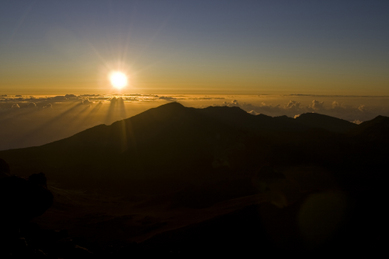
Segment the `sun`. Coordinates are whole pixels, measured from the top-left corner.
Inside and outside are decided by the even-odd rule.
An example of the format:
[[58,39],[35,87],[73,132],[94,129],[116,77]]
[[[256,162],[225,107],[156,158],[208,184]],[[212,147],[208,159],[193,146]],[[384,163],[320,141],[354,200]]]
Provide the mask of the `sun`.
[[120,90],[127,86],[128,81],[127,76],[122,72],[118,71],[114,71],[110,73],[109,78],[111,85],[115,88]]

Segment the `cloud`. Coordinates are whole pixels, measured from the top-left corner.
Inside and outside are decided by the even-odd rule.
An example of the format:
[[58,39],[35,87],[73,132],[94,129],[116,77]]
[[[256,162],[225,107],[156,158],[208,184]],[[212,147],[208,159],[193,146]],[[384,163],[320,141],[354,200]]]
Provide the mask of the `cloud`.
[[309,107],[314,110],[317,111],[323,110],[324,106],[324,102],[316,101],[318,100],[313,100],[311,105]]
[[93,102],[88,99],[83,99],[81,102],[81,104],[85,105],[89,105],[89,106],[94,103],[95,102]]
[[389,96],[379,96],[361,95],[324,95],[306,94],[291,94],[287,95],[281,95],[283,96],[300,97],[311,97],[315,98],[319,97],[342,98],[349,97],[356,98],[361,98],[366,97],[370,98],[379,97],[389,97]]
[[[285,115],[292,118],[296,115],[311,112],[316,112],[347,120],[358,124],[364,121],[370,120],[379,115],[389,116],[389,98],[353,98],[349,97],[341,98],[298,97],[294,96],[239,96],[221,95],[217,96],[197,95],[169,95],[141,94],[111,95],[93,94],[83,95],[68,94],[57,96],[32,96],[24,95],[20,96],[10,95],[0,97],[0,125],[7,125],[0,128],[0,150],[6,149],[40,145],[73,135],[81,131],[99,124],[111,124],[116,121],[124,118],[133,116],[148,109],[156,107],[173,100],[181,102],[188,107],[229,106],[239,107],[253,115],[262,114],[270,116],[280,116]],[[117,112],[110,108],[124,108],[127,113]],[[109,102],[118,102],[111,107]],[[72,127],[63,127],[67,125]]]
[[298,102],[292,100],[290,101],[289,101],[285,108],[291,111],[299,112],[300,110],[300,105],[302,105]]
[[0,98],[0,107],[2,110],[6,110],[20,108],[36,108],[40,109],[47,108],[51,108],[62,103],[80,103],[86,105],[91,105],[98,102],[110,101],[113,99],[118,99],[125,100],[122,97],[98,95],[99,94],[89,95],[85,95],[65,94],[67,95],[49,96],[45,97],[39,96],[7,95],[2,95]]
[[56,102],[67,101],[68,99],[64,96],[54,96],[56,97],[47,98],[49,99]]
[[30,103],[29,103],[24,107],[29,108],[36,108],[37,107],[36,103],[32,102]]
[[112,98],[108,100],[112,103],[117,103],[119,100],[119,98],[115,97]]
[[77,96],[73,94],[66,94],[65,97],[67,99],[77,99]]
[[161,100],[172,101],[176,101],[177,99],[173,97],[169,96],[159,96],[158,100],[159,99]]
[[363,104],[358,106],[354,106],[338,103],[340,102],[334,101],[330,102],[327,106],[325,102],[314,99],[308,105],[304,105],[297,101],[291,100],[284,104],[269,105],[264,102],[255,105],[250,103],[242,102],[235,100],[228,102],[224,102],[223,105],[231,107],[233,106],[242,108],[244,110],[252,114],[263,114],[271,116],[280,116],[285,115],[293,118],[304,113],[315,112],[339,118],[356,123],[358,123],[372,119],[378,115],[389,116],[389,107],[380,106],[378,107],[368,106]]
[[[370,120],[379,115],[389,116],[389,105],[385,105],[387,97],[380,98],[376,97],[369,98],[365,97],[358,98],[354,97],[342,96],[342,98],[335,96],[326,96],[322,97],[317,95],[281,95],[278,100],[273,96],[266,102],[267,96],[258,96],[258,101],[255,100],[256,96],[252,96],[248,99],[240,96],[216,96],[174,95],[136,94],[116,95],[86,94],[82,95],[68,94],[64,95],[41,97],[43,96],[9,95],[0,95],[0,108],[2,114],[14,111],[20,108],[34,108],[38,111],[42,109],[53,108],[57,107],[61,109],[61,104],[72,103],[92,106],[99,103],[110,102],[114,103],[118,101],[128,102],[147,102],[158,107],[158,103],[174,101],[184,102],[185,106],[202,107],[206,107],[211,105],[218,106],[218,105],[239,107],[252,114],[264,114],[270,116],[280,116],[285,115],[292,118],[299,114],[314,112],[348,120],[358,122]],[[211,103],[212,99],[216,102]]]
[[248,113],[253,115],[257,115],[260,113],[258,113],[253,110],[249,111],[248,112]]
[[229,102],[223,102],[224,107],[225,106],[232,107],[240,107],[243,105],[241,104],[248,106],[246,105],[250,105],[249,104],[243,103],[242,104],[240,103],[236,100],[233,100]]
[[48,109],[52,108],[53,105],[50,103],[48,103],[42,107],[44,109]]
[[358,110],[362,112],[366,112],[367,110],[365,105],[360,105],[358,108]]
[[359,120],[356,120],[352,121],[352,122],[358,125],[362,123],[363,122]]

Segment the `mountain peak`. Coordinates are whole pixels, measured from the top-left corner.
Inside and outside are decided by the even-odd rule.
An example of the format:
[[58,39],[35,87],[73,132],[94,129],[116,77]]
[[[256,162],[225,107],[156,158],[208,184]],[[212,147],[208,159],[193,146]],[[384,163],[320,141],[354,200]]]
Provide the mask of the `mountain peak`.
[[379,115],[373,119],[369,121],[366,121],[360,124],[353,132],[356,135],[362,135],[366,137],[371,140],[382,140],[388,141],[389,139],[387,136],[387,132],[389,131],[389,117]]
[[389,117],[379,115],[373,119],[369,121],[366,121],[360,124],[359,127],[360,128],[367,128],[372,127],[378,125],[389,125]]
[[164,104],[158,107],[159,108],[165,107],[166,109],[166,107],[173,108],[173,107],[176,108],[184,108],[184,107],[181,103],[174,101],[176,102],[172,102]]
[[322,114],[314,113],[304,113],[297,117],[296,116],[296,121],[312,128],[320,128],[335,132],[346,132],[351,130],[357,126],[355,124],[345,120],[337,118]]

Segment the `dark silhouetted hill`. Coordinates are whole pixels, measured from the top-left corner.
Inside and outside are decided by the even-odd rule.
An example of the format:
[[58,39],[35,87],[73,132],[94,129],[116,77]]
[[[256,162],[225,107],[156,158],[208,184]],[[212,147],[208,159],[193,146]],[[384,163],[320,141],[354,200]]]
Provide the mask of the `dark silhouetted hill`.
[[[280,241],[287,251],[293,251],[293,244],[297,244],[300,250],[304,248],[296,219],[307,201],[314,210],[306,214],[309,220],[317,217],[307,229],[327,230],[321,224],[325,218],[321,213],[314,213],[317,209],[328,214],[330,225],[333,218],[341,223],[329,240],[321,240],[315,251],[334,251],[342,245],[342,239],[349,239],[347,250],[355,243],[378,248],[382,234],[371,239],[370,223],[378,229],[382,221],[383,186],[389,165],[388,154],[389,118],[381,116],[359,125],[320,114],[303,114],[295,119],[284,116],[251,115],[236,107],[210,107],[202,109],[189,108],[177,103],[169,103],[109,125],[99,125],[62,140],[37,147],[0,151],[0,155],[9,165],[0,160],[0,172],[3,176],[2,196],[5,202],[6,193],[14,193],[18,189],[11,188],[13,181],[32,182],[44,189],[46,185],[42,175],[37,174],[27,180],[8,176],[10,168],[15,175],[26,177],[30,174],[44,172],[51,186],[55,186],[57,202],[50,216],[41,222],[66,222],[75,233],[91,239],[127,241],[131,239],[148,240],[138,246],[139,251],[162,254],[177,250],[189,255],[196,249],[200,254],[212,246],[214,252],[227,246],[223,253],[244,251],[254,251],[253,246],[259,241],[270,251],[277,249],[276,243]],[[344,221],[332,212],[345,210]],[[99,251],[100,244],[88,244]],[[275,234],[269,237],[269,225]],[[125,252],[123,248],[116,246],[117,252]],[[255,238],[251,238],[255,231],[259,235]],[[298,239],[282,238],[289,235]],[[336,239],[338,232],[342,238]]]
[[33,174],[27,179],[11,175],[7,164],[4,160],[0,159],[0,167],[1,173],[8,173],[0,178],[0,258],[20,258],[33,256],[35,254],[32,247],[28,250],[24,235],[21,233],[25,226],[33,219],[43,214],[53,203],[53,195],[47,188],[45,174]]
[[372,120],[368,121],[362,123],[351,132],[351,134],[360,136],[367,140],[372,141],[383,141],[388,142],[389,140],[388,136],[389,128],[389,118],[384,116],[378,116]]
[[0,158],[0,179],[4,177],[9,176],[10,172],[10,170],[9,166],[4,160]]
[[344,133],[356,128],[357,126],[356,124],[340,119],[325,115],[314,113],[306,113],[299,115],[296,119],[296,121],[310,128],[316,128],[323,129],[334,132]]
[[237,127],[247,130],[252,131],[285,131],[290,130],[294,131],[299,130],[305,130],[309,128],[297,122],[293,119],[285,116],[275,117],[271,117],[263,114],[255,115],[250,114],[238,107],[209,107],[198,111],[205,115],[224,122],[225,123],[230,126]]
[[[273,164],[281,164],[285,165],[310,163],[335,167],[343,158],[346,162],[353,158],[349,156],[358,144],[350,140],[359,131],[366,132],[362,136],[378,131],[385,137],[385,127],[377,124],[376,120],[386,121],[384,117],[362,124],[358,126],[346,121],[319,114],[303,114],[295,119],[284,116],[274,118],[264,115],[252,115],[236,107],[210,107],[203,109],[189,108],[174,102],[154,108],[132,117],[109,125],[100,125],[86,130],[68,138],[38,147],[5,151],[0,152],[16,172],[24,173],[27,166],[30,170],[50,172],[55,179],[77,183],[76,179],[93,183],[118,179],[165,179],[170,178],[191,180],[207,177],[211,171],[217,174],[232,175],[253,174],[264,165]],[[371,156],[363,150],[359,155]],[[354,134],[345,134],[353,129]]]

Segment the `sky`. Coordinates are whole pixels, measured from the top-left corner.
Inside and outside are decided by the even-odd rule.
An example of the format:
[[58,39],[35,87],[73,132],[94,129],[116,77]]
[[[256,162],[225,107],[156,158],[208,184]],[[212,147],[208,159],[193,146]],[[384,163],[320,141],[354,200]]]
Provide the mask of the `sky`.
[[49,95],[80,94],[107,94],[117,92],[109,83],[108,74],[115,70],[124,72],[128,77],[128,85],[120,93],[221,94],[284,94],[389,96],[389,0],[355,1],[282,0],[264,1],[244,0],[195,0],[163,0],[124,1],[118,0],[66,0],[3,0],[0,9],[0,94]]

